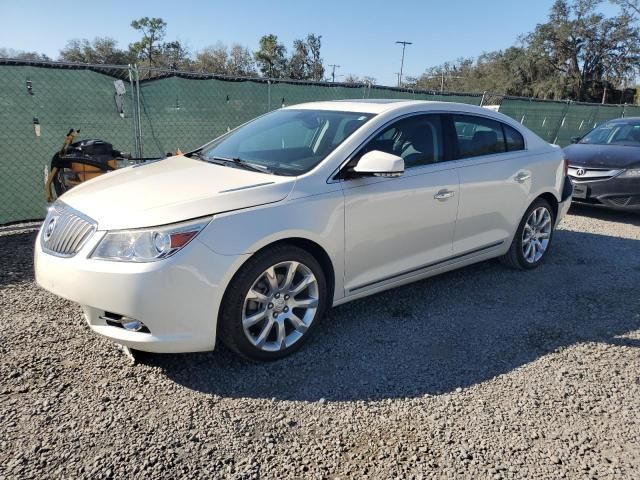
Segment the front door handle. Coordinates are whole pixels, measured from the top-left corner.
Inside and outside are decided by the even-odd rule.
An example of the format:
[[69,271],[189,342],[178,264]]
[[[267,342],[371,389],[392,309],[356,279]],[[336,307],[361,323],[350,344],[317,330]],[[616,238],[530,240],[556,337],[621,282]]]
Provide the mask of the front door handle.
[[446,200],[449,198],[453,197],[455,194],[455,192],[450,190],[444,189],[439,191],[434,195],[434,199],[441,200]]
[[520,173],[519,173],[515,176],[515,180],[519,183],[523,183],[531,177],[532,176],[528,173],[522,172]]

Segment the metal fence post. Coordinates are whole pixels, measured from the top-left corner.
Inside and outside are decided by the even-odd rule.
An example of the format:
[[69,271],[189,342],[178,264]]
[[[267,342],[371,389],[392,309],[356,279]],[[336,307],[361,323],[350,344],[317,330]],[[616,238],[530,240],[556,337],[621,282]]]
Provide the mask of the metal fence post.
[[566,120],[566,116],[570,107],[571,103],[571,100],[568,100],[565,108],[563,112],[561,121],[558,124],[555,132],[554,139],[552,143],[556,144],[559,134],[560,131]]
[[267,94],[268,98],[268,107],[267,112],[271,111],[271,81],[269,78],[267,81],[268,90]]
[[132,122],[133,138],[134,150],[133,155],[136,157],[141,157],[140,152],[138,136],[138,124],[137,117],[138,113],[136,101],[136,93],[134,77],[135,73],[131,64],[128,64],[128,73],[130,85],[131,110],[132,114]]
[[144,157],[144,152],[142,138],[141,119],[140,96],[139,73],[138,65],[137,64],[134,66],[135,70],[136,91],[137,105],[137,117],[138,135],[139,153],[139,157]]

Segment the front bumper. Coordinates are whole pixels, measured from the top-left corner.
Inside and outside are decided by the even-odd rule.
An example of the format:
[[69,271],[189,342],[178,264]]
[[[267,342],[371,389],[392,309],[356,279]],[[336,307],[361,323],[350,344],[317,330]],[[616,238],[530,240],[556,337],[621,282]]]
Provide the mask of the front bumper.
[[[166,353],[188,352],[212,350],[215,346],[217,317],[222,296],[232,274],[244,260],[244,255],[228,256],[216,254],[196,239],[175,255],[167,259],[155,262],[143,263],[116,262],[88,259],[89,255],[105,232],[96,232],[77,254],[70,258],[61,258],[42,251],[39,233],[35,248],[34,263],[36,280],[39,285],[57,295],[80,304],[90,327],[99,334],[109,338],[119,344],[143,351]],[[151,333],[130,331],[118,326],[110,325],[102,318],[107,311],[142,321]]]
[[618,176],[608,179],[593,181],[580,181],[573,177],[574,187],[574,191],[573,200],[577,202],[586,203],[633,210],[640,210],[640,179],[636,178],[626,178]]
[[556,228],[567,213],[571,205],[572,198],[574,187],[569,177],[565,177],[561,199],[558,205],[558,210],[556,218],[555,224]]

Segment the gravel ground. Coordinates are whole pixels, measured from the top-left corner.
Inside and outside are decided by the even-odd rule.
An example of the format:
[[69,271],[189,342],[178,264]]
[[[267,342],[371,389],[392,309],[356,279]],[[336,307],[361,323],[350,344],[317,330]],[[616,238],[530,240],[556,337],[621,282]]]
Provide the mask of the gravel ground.
[[496,262],[483,263],[336,308],[303,350],[284,361],[262,365],[244,363],[222,348],[207,354],[169,355],[140,355],[134,365],[115,346],[90,332],[77,306],[39,289],[33,282],[31,252],[35,234],[14,229],[0,236],[0,478],[84,477],[347,478],[640,478],[640,216],[575,206],[557,233],[553,250],[542,267],[528,274],[504,269]]

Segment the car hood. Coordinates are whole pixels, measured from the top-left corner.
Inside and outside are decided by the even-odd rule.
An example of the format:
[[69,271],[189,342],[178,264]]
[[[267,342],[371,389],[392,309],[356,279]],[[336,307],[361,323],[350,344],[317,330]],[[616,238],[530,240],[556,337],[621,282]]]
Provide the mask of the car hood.
[[222,166],[183,156],[176,156],[163,160],[126,168],[109,173],[75,187],[61,197],[61,201],[97,221],[99,230],[108,230],[147,227],[168,224],[198,217],[280,201],[290,193],[295,183],[295,177],[278,176],[231,167]]
[[579,144],[574,144],[564,148],[564,152],[569,161],[570,165],[590,167],[621,168],[631,168],[640,165],[640,148],[631,146],[615,145],[601,145]]

